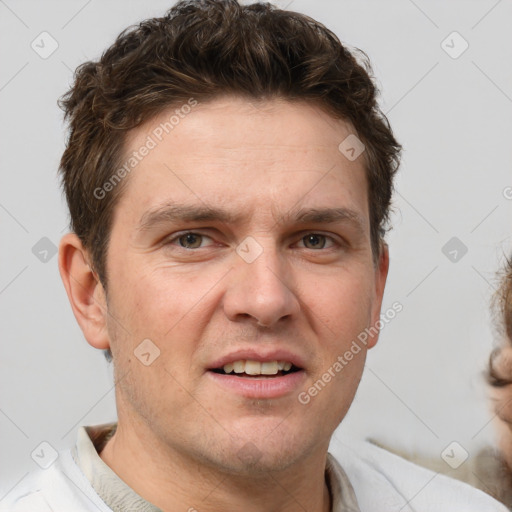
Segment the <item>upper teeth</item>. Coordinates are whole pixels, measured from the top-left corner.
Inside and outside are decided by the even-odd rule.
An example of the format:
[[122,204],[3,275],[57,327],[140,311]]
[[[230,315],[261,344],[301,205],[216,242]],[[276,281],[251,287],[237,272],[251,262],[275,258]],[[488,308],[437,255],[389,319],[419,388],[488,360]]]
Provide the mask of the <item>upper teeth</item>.
[[281,370],[287,371],[291,369],[292,363],[284,361],[276,361],[262,362],[251,360],[241,360],[230,363],[223,366],[224,373],[230,373],[234,371],[236,373],[245,373],[249,375],[275,375]]

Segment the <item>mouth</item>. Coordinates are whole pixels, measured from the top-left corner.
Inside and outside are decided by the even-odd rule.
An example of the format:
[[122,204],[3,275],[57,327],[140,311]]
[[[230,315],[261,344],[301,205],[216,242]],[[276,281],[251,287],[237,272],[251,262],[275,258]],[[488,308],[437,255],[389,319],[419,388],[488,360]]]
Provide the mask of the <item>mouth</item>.
[[285,376],[302,370],[289,361],[270,361],[262,362],[254,360],[240,360],[225,364],[221,367],[210,370],[218,375],[231,375],[242,378],[248,378],[253,379],[257,378],[268,379]]
[[207,374],[215,384],[221,387],[223,391],[227,391],[231,394],[241,395],[242,397],[254,399],[273,399],[290,395],[298,390],[305,380],[306,372],[301,368],[288,361],[283,360],[263,361],[265,362],[249,359],[231,361],[219,367],[208,369]]

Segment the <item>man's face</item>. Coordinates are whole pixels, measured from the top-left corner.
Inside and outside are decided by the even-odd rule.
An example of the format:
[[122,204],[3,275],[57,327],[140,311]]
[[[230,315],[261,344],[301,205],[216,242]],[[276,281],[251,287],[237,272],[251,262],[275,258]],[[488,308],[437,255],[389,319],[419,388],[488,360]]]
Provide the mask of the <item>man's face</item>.
[[[352,131],[347,123],[334,119],[312,105],[274,100],[257,104],[238,98],[224,98],[196,106],[132,171],[115,213],[107,261],[108,283],[108,331],[116,369],[119,420],[137,430],[154,449],[191,458],[210,466],[238,472],[286,468],[327,447],[331,436],[351,405],[362,372],[366,353],[365,347],[305,405],[299,399],[300,393],[308,390],[349,348],[360,332],[378,320],[387,267],[384,256],[375,267],[371,249],[367,186],[362,156],[350,162],[337,147]],[[144,145],[159,124],[168,120],[173,109],[132,132],[126,147],[127,157]],[[143,339],[151,360],[155,344],[161,354],[147,367],[135,356]],[[282,371],[283,363],[293,363],[290,373]],[[271,375],[248,375],[265,371]]]

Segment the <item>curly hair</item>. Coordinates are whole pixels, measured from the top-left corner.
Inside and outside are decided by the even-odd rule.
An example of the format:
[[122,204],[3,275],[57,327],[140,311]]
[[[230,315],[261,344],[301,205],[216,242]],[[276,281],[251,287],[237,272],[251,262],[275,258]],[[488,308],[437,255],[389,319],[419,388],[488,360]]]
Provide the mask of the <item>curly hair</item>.
[[149,19],[123,31],[97,62],[86,62],[76,69],[73,86],[59,101],[69,125],[69,138],[59,167],[71,219],[71,228],[91,255],[92,265],[103,285],[107,289],[106,257],[114,210],[128,179],[101,196],[93,192],[107,182],[122,162],[124,141],[128,132],[170,107],[188,102],[191,98],[203,102],[228,94],[255,99],[282,98],[316,103],[333,117],[350,121],[366,149],[364,154],[368,186],[372,247],[374,254],[379,252],[389,214],[393,177],[399,166],[400,146],[395,139],[386,118],[377,105],[377,90],[372,80],[370,63],[361,51],[361,64],[329,29],[306,15],[279,9],[268,3],[241,5],[235,0],[184,0],[179,2],[162,17]]
[[500,273],[500,285],[493,297],[492,304],[493,314],[495,318],[495,325],[498,336],[502,341],[499,347],[492,352],[489,359],[488,372],[487,376],[489,384],[495,388],[503,388],[512,384],[512,360],[509,354],[512,354],[512,256],[507,259],[504,267]]

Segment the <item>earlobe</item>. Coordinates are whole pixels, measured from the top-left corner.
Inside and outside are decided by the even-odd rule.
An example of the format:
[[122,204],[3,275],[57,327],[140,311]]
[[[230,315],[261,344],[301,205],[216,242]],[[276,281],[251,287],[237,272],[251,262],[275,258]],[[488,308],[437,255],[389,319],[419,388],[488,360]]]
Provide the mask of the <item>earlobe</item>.
[[371,320],[372,322],[369,328],[370,333],[367,344],[367,348],[371,348],[376,345],[379,337],[381,327],[382,327],[380,318],[382,302],[389,268],[389,250],[387,244],[382,240],[378,263],[375,269],[375,291],[374,302],[372,310]]
[[85,337],[90,345],[99,349],[105,349],[110,348],[106,322],[107,310],[105,292],[101,283],[89,263],[89,254],[84,248],[78,236],[73,233],[69,233],[62,237],[59,248],[59,271],[75,317],[83,332]]

